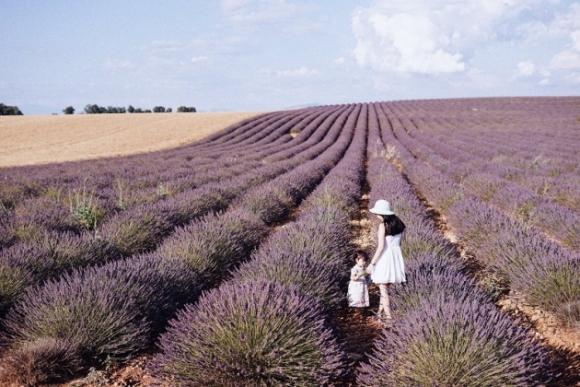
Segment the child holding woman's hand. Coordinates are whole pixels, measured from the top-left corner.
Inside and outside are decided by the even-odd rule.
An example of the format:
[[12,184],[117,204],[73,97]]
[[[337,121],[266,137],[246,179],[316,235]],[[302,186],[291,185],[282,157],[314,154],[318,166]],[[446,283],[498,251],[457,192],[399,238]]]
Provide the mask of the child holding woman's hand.
[[365,270],[367,257],[365,252],[359,251],[356,256],[355,261],[355,265],[351,268],[351,272],[347,295],[348,299],[349,307],[361,308],[369,306],[368,283],[368,278]]

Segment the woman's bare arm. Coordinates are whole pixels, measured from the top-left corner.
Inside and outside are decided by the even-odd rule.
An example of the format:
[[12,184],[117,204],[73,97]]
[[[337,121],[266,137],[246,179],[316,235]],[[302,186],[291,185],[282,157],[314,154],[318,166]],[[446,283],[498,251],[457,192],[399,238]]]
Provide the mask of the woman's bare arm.
[[374,265],[379,258],[384,248],[385,242],[385,226],[382,222],[378,227],[377,236],[378,240],[377,241],[377,248],[371,261],[371,264]]

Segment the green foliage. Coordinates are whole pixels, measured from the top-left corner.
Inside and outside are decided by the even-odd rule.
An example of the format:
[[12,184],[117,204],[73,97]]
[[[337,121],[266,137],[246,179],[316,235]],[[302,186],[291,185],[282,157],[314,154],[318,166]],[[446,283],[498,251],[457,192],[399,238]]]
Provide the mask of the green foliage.
[[527,297],[533,303],[555,313],[565,321],[573,325],[580,323],[580,278],[578,275],[578,267],[568,266],[555,267],[546,271],[543,276],[538,276],[535,281],[529,283],[529,287]]
[[23,115],[23,114],[20,109],[16,106],[11,106],[0,103],[0,116],[5,115]]
[[119,178],[118,177],[115,181],[115,191],[117,196],[116,200],[116,204],[117,208],[123,210],[127,209],[128,204],[127,197],[127,193],[128,187],[127,183],[123,180]]
[[92,192],[87,191],[86,187],[81,188],[83,189],[72,191],[74,192],[69,193],[69,206],[71,214],[80,225],[87,230],[94,230],[103,218],[104,216],[104,211],[100,209],[96,201]]

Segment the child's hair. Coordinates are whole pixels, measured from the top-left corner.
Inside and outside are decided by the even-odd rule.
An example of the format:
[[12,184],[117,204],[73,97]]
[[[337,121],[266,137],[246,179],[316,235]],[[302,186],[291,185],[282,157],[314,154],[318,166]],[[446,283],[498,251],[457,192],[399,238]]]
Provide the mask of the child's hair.
[[355,262],[362,258],[365,262],[368,261],[368,255],[366,251],[362,250],[357,250],[355,257]]

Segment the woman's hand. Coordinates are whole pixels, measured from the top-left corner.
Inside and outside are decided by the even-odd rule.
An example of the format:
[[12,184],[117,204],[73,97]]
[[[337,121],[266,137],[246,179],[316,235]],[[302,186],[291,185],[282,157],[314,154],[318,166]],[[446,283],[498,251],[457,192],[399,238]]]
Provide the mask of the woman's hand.
[[374,269],[375,264],[371,262],[367,267],[365,271],[366,271],[367,274],[372,274],[372,273]]

